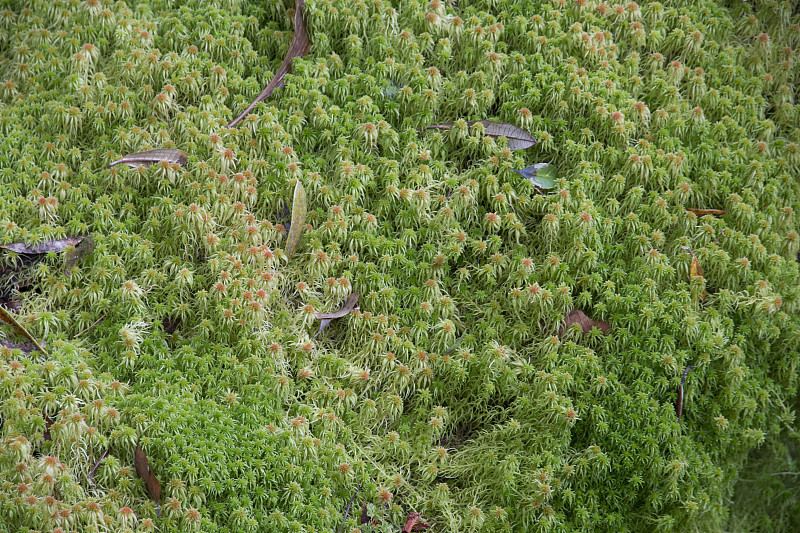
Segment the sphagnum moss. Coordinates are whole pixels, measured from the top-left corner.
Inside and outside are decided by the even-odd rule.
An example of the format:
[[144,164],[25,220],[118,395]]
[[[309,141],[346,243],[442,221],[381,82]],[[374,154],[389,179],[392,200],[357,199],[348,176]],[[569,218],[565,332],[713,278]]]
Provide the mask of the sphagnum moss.
[[[0,350],[0,531],[337,531],[354,491],[373,521],[363,524],[351,508],[346,531],[395,531],[417,510],[439,531],[703,531],[788,528],[797,515],[778,495],[783,521],[767,523],[757,510],[740,512],[746,523],[730,520],[732,490],[748,453],[792,427],[797,390],[800,131],[797,97],[800,21],[790,2],[723,3],[682,1],[608,4],[592,0],[432,2],[306,0],[304,11],[313,45],[275,94],[233,129],[224,128],[271,79],[292,39],[290,2],[75,2],[0,3],[0,244],[92,234],[95,249],[67,271],[60,256],[31,265],[12,252],[1,254],[2,296],[21,303],[21,321],[49,347],[46,361],[5,347]],[[105,166],[124,154],[160,146],[188,151],[188,164],[134,169]],[[284,252],[295,183],[300,180],[309,200],[304,242],[290,261]],[[486,119],[512,123],[534,134],[537,146],[518,152],[465,121]],[[163,487],[159,512],[132,468],[135,444],[143,448]],[[547,196],[513,170],[547,160],[560,172]],[[314,313],[335,310],[356,289],[361,308],[333,323],[315,339]],[[573,307],[611,325],[610,334],[558,328]],[[688,364],[680,423],[672,405]],[[704,275],[692,277],[687,247],[699,259]],[[728,214],[697,216],[686,208],[717,208]],[[424,126],[456,121],[449,131],[423,131]],[[764,498],[780,494],[771,478]]]

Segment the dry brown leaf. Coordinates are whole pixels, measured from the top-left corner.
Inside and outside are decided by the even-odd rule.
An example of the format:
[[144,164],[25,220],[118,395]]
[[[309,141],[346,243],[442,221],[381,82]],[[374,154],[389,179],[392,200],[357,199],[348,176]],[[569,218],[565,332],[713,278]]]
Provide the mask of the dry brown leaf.
[[378,520],[374,518],[369,516],[366,501],[362,505],[362,510],[360,520],[360,524],[363,525],[365,524],[373,526],[378,526],[379,524]]
[[339,310],[328,313],[321,313],[315,314],[315,319],[320,319],[321,321],[320,327],[318,331],[314,336],[315,339],[328,325],[331,321],[342,317],[348,314],[358,307],[357,306],[360,295],[359,291],[353,291]]
[[686,210],[693,213],[699,217],[706,216],[704,215],[720,216],[728,213],[727,211],[716,209],[708,209],[690,208],[686,208]]
[[576,323],[580,325],[584,334],[590,333],[593,327],[598,327],[604,334],[608,333],[610,327],[609,323],[596,321],[590,318],[581,311],[574,308],[565,318],[564,324],[559,331],[559,335],[563,335],[572,325]]
[[120,159],[109,164],[108,167],[112,167],[119,164],[125,164],[131,167],[149,167],[162,161],[165,161],[183,166],[188,162],[188,154],[182,150],[174,149],[155,149],[152,150],[137,152],[126,155]]
[[35,245],[30,245],[23,243],[15,243],[8,245],[2,245],[1,248],[17,253],[24,254],[43,254],[53,252],[57,253],[63,251],[68,247],[76,247],[83,241],[84,237],[65,237],[67,238],[46,241]]
[[[484,128],[485,135],[496,137],[506,137],[508,141],[508,146],[510,150],[526,149],[534,145],[536,141],[530,133],[512,124],[485,120],[467,122],[468,127],[471,128],[476,124],[480,123]],[[452,122],[442,124],[429,126],[425,129],[430,129],[451,130],[454,124]]]
[[291,220],[291,224],[287,238],[285,250],[287,259],[291,257],[298,247],[303,230],[305,226],[305,220],[307,212],[307,204],[305,192],[302,184],[298,179],[294,193]]
[[295,0],[295,9],[294,20],[295,32],[288,51],[284,59],[277,72],[267,86],[239,116],[229,123],[226,127],[230,128],[234,126],[250,113],[257,103],[269,97],[275,89],[281,86],[283,78],[290,71],[292,60],[297,57],[302,57],[308,54],[310,50],[311,44],[303,14],[304,0]]
[[134,464],[137,474],[141,477],[144,482],[148,492],[160,508],[160,496],[161,486],[155,475],[150,468],[148,459],[145,453],[137,444],[134,451]]
[[368,514],[367,507],[367,503],[365,502],[362,504],[362,508],[360,520],[360,524],[365,525],[363,524],[368,524],[371,522],[371,518]]
[[0,346],[12,350],[18,349],[25,353],[29,353],[38,350],[35,344],[31,342],[27,342],[15,343],[11,341],[3,339],[4,340],[0,340]]
[[703,271],[698,259],[694,255],[692,258],[690,268],[690,274],[692,277],[697,276],[703,277]]
[[12,325],[17,332],[32,342],[39,351],[46,355],[50,355],[48,353],[28,331],[4,308],[0,305],[0,319]]
[[54,424],[54,420],[46,416],[44,417],[45,421],[45,430],[43,434],[43,440],[46,441],[52,441],[52,437],[50,431],[51,426]]
[[412,512],[407,515],[407,521],[405,525],[402,530],[402,533],[410,533],[414,531],[422,531],[431,527],[428,523],[421,519],[421,515],[417,512]]
[[[697,276],[702,277],[704,276],[702,268],[699,261],[695,255],[690,248],[683,246],[681,248],[686,251],[691,255],[690,272],[689,272],[691,277]],[[706,293],[705,289],[700,297],[701,300],[706,296],[707,292]]]

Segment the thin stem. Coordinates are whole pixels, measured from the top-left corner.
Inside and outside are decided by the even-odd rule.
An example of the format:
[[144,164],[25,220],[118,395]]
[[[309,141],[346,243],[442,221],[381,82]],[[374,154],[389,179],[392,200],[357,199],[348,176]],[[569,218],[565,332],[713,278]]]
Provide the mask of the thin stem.
[[88,480],[93,484],[94,484],[91,480],[96,470],[99,466],[99,465],[106,456],[110,450],[106,449],[98,460],[93,468],[89,473],[88,476]]
[[78,338],[79,337],[93,328],[103,320],[108,314],[108,312],[104,313],[99,319],[89,326],[82,331],[77,334],[76,334],[74,338]]
[[342,533],[344,527],[349,514],[350,509],[355,498],[360,490],[361,484],[360,482],[356,490],[350,500],[346,508],[342,524],[339,529],[337,533]]

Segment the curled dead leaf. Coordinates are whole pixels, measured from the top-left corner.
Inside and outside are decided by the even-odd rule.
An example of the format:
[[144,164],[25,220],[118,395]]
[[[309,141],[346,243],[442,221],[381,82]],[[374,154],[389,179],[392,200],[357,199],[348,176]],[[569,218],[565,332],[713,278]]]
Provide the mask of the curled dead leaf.
[[119,159],[109,164],[108,167],[112,167],[119,164],[125,164],[131,167],[149,167],[162,161],[165,161],[183,166],[188,162],[188,154],[182,150],[174,149],[156,149],[152,150],[137,152],[126,155]]
[[[12,350],[18,349],[23,352],[27,354],[38,350],[37,346],[31,342],[27,342],[15,343],[11,341],[4,339],[0,341],[0,346]],[[43,341],[41,345],[46,345]]]
[[[526,149],[536,144],[536,141],[530,133],[512,124],[486,120],[470,121],[466,123],[470,129],[476,124],[481,124],[484,129],[484,134],[493,137],[506,137],[508,142],[508,148],[511,150]],[[454,124],[453,122],[429,126],[425,129],[451,130]]]
[[144,482],[147,490],[150,495],[159,507],[159,515],[160,513],[160,496],[161,486],[155,475],[149,465],[148,459],[144,451],[137,444],[134,451],[134,464],[136,472]]
[[417,512],[412,512],[407,515],[407,520],[405,525],[402,530],[402,533],[410,533],[414,531],[422,531],[431,527],[428,523],[421,519],[421,515]]
[[365,501],[362,505],[361,515],[360,520],[360,524],[364,525],[365,524],[369,524],[372,520],[368,513],[367,507],[367,503]]
[[331,321],[345,316],[359,307],[357,306],[360,295],[359,291],[353,291],[348,297],[343,305],[338,310],[328,313],[321,313],[315,314],[315,319],[321,320],[320,328],[314,336],[315,339],[328,325]]
[[43,441],[52,441],[52,437],[50,431],[51,426],[56,422],[51,417],[44,416],[45,424],[45,430],[43,434]]
[[559,331],[559,336],[561,336],[574,324],[579,324],[584,334],[590,333],[595,326],[605,334],[610,330],[610,326],[608,323],[600,321],[596,321],[590,318],[580,310],[574,309],[564,318],[564,324]]
[[57,253],[63,251],[70,246],[75,247],[79,245],[84,239],[84,237],[67,237],[65,238],[46,241],[38,244],[32,245],[21,243],[16,243],[0,246],[0,248],[8,250],[16,253],[25,254],[43,254],[53,252]]
[[708,215],[715,216],[720,216],[728,213],[727,211],[716,209],[708,209],[690,208],[686,208],[687,211],[691,212],[700,217]]
[[[686,251],[691,255],[690,272],[690,277],[704,277],[703,271],[698,258],[695,255],[689,247],[682,246],[681,248]],[[705,289],[700,297],[701,301],[707,294]]]
[[267,86],[251,103],[243,112],[225,127],[229,128],[233,127],[252,111],[256,104],[270,96],[275,89],[281,86],[283,78],[290,71],[292,60],[297,57],[303,57],[309,53],[311,45],[303,12],[304,0],[295,0],[294,24],[295,28],[295,32],[288,51],[284,59],[277,72]]

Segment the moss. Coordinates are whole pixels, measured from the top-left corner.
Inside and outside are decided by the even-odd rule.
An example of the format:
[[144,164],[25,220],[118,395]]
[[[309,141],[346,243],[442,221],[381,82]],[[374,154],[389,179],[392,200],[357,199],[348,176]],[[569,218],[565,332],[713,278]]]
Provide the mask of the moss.
[[[603,4],[592,0],[441,2],[307,0],[305,10],[313,47],[274,94],[235,128],[224,129],[276,72],[293,34],[288,1],[139,2],[36,1],[0,5],[0,242],[30,242],[91,233],[95,247],[68,268],[60,255],[32,261],[4,252],[0,272],[11,285],[0,297],[21,304],[19,318],[52,352],[49,361],[8,349],[0,351],[0,492],[0,522],[11,530],[314,531],[338,530],[353,492],[377,525],[360,523],[358,511],[349,513],[345,530],[397,530],[412,510],[443,531],[720,531],[747,510],[730,513],[734,487],[750,453],[796,429],[792,409],[797,395],[800,159],[797,96],[800,25],[790,2],[688,2]],[[106,167],[121,154],[158,147],[177,147],[191,154],[186,166]],[[485,119],[514,123],[536,136],[537,146],[521,152],[465,123]],[[302,181],[309,203],[303,244],[289,261],[284,251],[295,182]],[[133,448],[139,443],[163,487],[159,511],[133,470]],[[314,314],[337,309],[352,291],[360,292],[360,310],[332,323],[317,338]],[[514,170],[549,161],[560,175],[546,195]],[[609,335],[560,326],[575,307],[611,326]],[[779,491],[767,492],[750,508],[776,502],[787,525],[798,518]],[[678,385],[688,364],[681,419],[675,413]],[[698,216],[690,208],[724,209],[727,214]],[[442,122],[456,122],[448,132],[423,129]],[[692,275],[694,255],[704,275]]]

